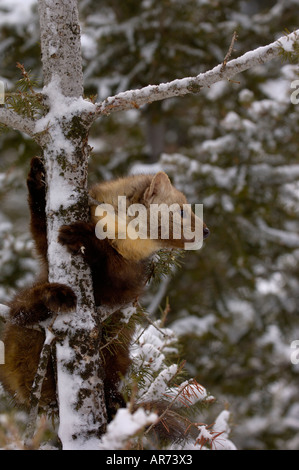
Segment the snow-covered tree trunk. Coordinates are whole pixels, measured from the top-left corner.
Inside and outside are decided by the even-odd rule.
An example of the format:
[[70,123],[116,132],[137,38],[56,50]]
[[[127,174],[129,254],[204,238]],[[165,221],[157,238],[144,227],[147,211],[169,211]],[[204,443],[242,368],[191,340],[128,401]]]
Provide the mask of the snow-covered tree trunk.
[[81,60],[80,31],[77,0],[66,0],[58,2],[54,0],[39,0],[42,57],[45,91],[49,113],[37,123],[37,131],[47,127],[47,135],[43,147],[44,161],[46,173],[47,201],[46,207],[48,244],[49,282],[59,282],[71,286],[77,295],[78,302],[76,312],[58,315],[53,327],[57,340],[57,371],[59,418],[59,435],[64,449],[85,448],[88,438],[88,447],[93,438],[98,438],[105,428],[106,418],[99,350],[100,330],[95,311],[90,270],[79,256],[73,257],[57,242],[57,235],[60,227],[88,215],[87,181],[88,167],[88,135],[89,127],[81,116],[83,110],[88,111],[88,103],[83,101],[83,77]]
[[[49,281],[59,282],[71,286],[77,295],[78,303],[75,313],[58,315],[53,326],[57,347],[58,394],[60,421],[59,434],[64,449],[95,447],[106,428],[106,418],[99,344],[101,330],[94,303],[90,271],[79,256],[73,258],[57,241],[59,226],[88,216],[87,181],[88,153],[88,134],[90,125],[100,116],[114,112],[138,107],[151,102],[198,92],[203,87],[208,87],[218,81],[230,79],[239,73],[278,57],[282,50],[290,52],[298,38],[299,30],[273,43],[250,52],[239,58],[229,61],[225,60],[213,69],[199,75],[158,85],[150,85],[139,90],[131,90],[106,99],[94,105],[83,99],[83,81],[77,0],[39,0],[42,57],[47,114],[36,122],[4,107],[0,109],[0,122],[15,129],[25,132],[39,143],[43,150],[46,173],[47,201]],[[6,318],[7,312],[6,306],[0,306],[0,316]]]

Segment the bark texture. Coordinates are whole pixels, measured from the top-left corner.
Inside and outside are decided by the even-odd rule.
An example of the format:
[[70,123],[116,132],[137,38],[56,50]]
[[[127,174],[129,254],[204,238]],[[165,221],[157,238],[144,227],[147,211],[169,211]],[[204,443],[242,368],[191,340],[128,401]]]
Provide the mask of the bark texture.
[[[88,217],[87,177],[88,165],[88,126],[81,117],[83,82],[80,45],[80,29],[78,18],[77,0],[58,1],[50,0],[39,0],[39,6],[43,71],[49,112],[43,119],[47,122],[48,138],[43,150],[46,173],[47,201],[46,205],[49,271],[49,282],[62,282],[72,287],[77,296],[78,302],[76,313],[58,315],[53,327],[57,343],[57,374],[59,415],[60,419],[59,434],[64,449],[73,449],[88,448],[91,438],[98,438],[105,429],[106,418],[99,344],[100,332],[94,301],[90,271],[79,255],[72,258],[57,241],[59,226]],[[72,103],[78,103],[77,107],[72,107]]]
[[[95,308],[90,271],[79,256],[71,256],[57,241],[59,226],[88,217],[87,175],[88,165],[88,136],[90,124],[99,117],[112,112],[134,108],[156,101],[177,96],[200,92],[201,88],[210,86],[218,81],[231,78],[243,71],[278,57],[282,49],[290,51],[294,42],[298,40],[299,30],[267,46],[259,48],[231,61],[226,60],[211,70],[196,76],[157,85],[150,85],[139,90],[131,90],[114,96],[94,105],[83,100],[83,78],[81,58],[80,31],[77,0],[38,0],[40,23],[45,102],[48,110],[47,114],[37,121],[27,119],[4,107],[0,109],[0,122],[27,134],[37,141],[42,147],[46,172],[47,202],[46,206],[49,268],[49,281],[63,283],[72,287],[78,298],[77,310],[71,314],[59,314],[52,327],[56,338],[57,348],[58,399],[60,415],[59,433],[63,449],[79,449],[96,448],[100,437],[106,429],[106,417],[99,343],[101,334],[99,319],[106,313]],[[0,317],[7,318],[7,307],[0,305]]]
[[43,69],[44,85],[47,85],[52,81],[53,75],[58,73],[61,79],[61,87],[65,96],[74,97],[82,96],[83,90],[83,76],[81,60],[80,30],[77,1],[73,0],[43,0],[38,2],[40,22]]

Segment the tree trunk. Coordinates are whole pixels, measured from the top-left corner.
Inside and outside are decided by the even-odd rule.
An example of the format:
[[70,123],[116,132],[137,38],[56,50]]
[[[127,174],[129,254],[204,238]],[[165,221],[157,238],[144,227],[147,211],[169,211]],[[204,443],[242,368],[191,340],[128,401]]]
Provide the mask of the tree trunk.
[[[219,81],[229,79],[241,72],[276,58],[283,52],[297,51],[299,34],[298,30],[268,45],[249,52],[236,59],[228,61],[229,53],[223,62],[211,70],[194,77],[189,77],[158,85],[150,85],[139,90],[128,90],[94,105],[82,99],[83,80],[77,0],[38,0],[41,31],[41,45],[47,114],[37,121],[25,117],[6,107],[0,107],[0,123],[26,133],[42,146],[46,172],[47,200],[46,204],[49,271],[49,282],[62,282],[72,287],[78,298],[76,313],[58,315],[53,326],[57,347],[58,402],[60,419],[59,434],[63,449],[79,449],[98,448],[99,438],[106,429],[106,414],[103,387],[103,371],[100,360],[100,316],[95,307],[90,269],[79,256],[71,256],[57,241],[58,230],[61,225],[88,218],[87,172],[88,168],[88,135],[90,126],[98,117],[122,110],[133,109],[152,102],[199,92],[202,87],[208,87]],[[0,304],[0,317],[6,319],[7,307]]]
[[41,42],[45,92],[49,109],[48,114],[41,120],[43,124],[47,122],[47,143],[43,146],[44,161],[46,173],[47,199],[46,207],[48,244],[49,282],[59,282],[71,286],[77,295],[78,303],[76,313],[58,315],[53,327],[57,340],[57,373],[59,416],[59,435],[64,449],[72,449],[89,448],[92,444],[105,430],[106,416],[103,389],[103,378],[99,351],[100,329],[95,310],[90,269],[79,256],[74,257],[67,253],[64,247],[57,243],[57,234],[61,225],[88,218],[87,176],[88,172],[88,125],[81,116],[85,105],[82,98],[83,84],[80,44],[80,31],[77,4],[77,0],[65,0],[58,2],[54,0],[39,0],[39,9],[41,32]]

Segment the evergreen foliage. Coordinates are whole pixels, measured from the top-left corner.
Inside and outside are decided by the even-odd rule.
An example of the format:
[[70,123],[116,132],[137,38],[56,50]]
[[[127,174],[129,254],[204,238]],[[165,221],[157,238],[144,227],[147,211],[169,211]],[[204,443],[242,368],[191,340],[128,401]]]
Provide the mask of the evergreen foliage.
[[[182,269],[176,254],[161,252],[151,274],[164,282],[164,291],[159,291],[159,284],[151,283],[142,304],[146,311],[156,297],[162,306],[169,297],[171,309],[163,326],[172,329],[179,338],[188,374],[197,378],[218,400],[211,409],[198,409],[200,421],[212,423],[227,402],[235,424],[232,439],[239,449],[299,449],[298,364],[291,363],[291,342],[299,338],[298,305],[299,278],[298,155],[299,105],[291,103],[291,83],[298,78],[298,46],[292,51],[281,50],[281,59],[242,74],[235,82],[222,82],[196,95],[153,104],[140,109],[103,118],[92,130],[93,157],[90,162],[90,182],[130,172],[165,170],[176,185],[195,203],[203,203],[205,219],[212,233],[201,251],[185,254]],[[285,30],[291,31],[296,28],[298,0],[279,0],[208,2],[203,1],[151,0],[119,2],[86,0],[81,2],[82,40],[87,95],[98,94],[98,100],[120,91],[200,73],[222,62],[228,50],[234,30],[239,34],[230,58],[271,42]],[[29,160],[37,148],[16,133],[8,132],[0,136],[2,149],[0,164],[1,278],[1,301],[7,300],[15,288],[30,277],[34,267],[28,257],[30,246],[28,231],[24,232],[27,221],[24,182]],[[33,5],[26,20],[0,24],[2,74],[10,90],[17,79],[12,72],[19,60],[39,77],[39,47],[35,25],[37,20]],[[17,111],[32,118],[42,111],[42,103],[30,78],[23,75],[18,91],[7,103]],[[132,378],[140,383],[140,390],[160,374],[160,368],[154,376],[145,361],[130,372]],[[163,364],[168,368],[173,362],[173,348]],[[0,2],[0,9],[7,20],[10,7],[5,9]],[[197,444],[205,444],[204,428]],[[114,336],[107,323],[107,338]]]
[[43,107],[43,98],[41,93],[37,93],[34,89],[38,86],[38,82],[32,77],[31,72],[27,72],[22,64],[17,63],[17,67],[20,71],[22,76],[16,83],[16,90],[10,92],[6,94],[6,104],[9,109],[13,109],[16,113],[28,118],[31,119],[37,118],[42,115]]

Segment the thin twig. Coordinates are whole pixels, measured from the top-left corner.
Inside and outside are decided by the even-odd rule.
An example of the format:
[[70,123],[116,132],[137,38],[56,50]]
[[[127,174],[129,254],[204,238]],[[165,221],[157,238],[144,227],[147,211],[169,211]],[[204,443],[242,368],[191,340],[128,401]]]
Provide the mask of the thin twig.
[[46,375],[48,365],[51,352],[51,346],[53,341],[55,337],[50,329],[48,328],[45,341],[42,349],[40,355],[39,363],[32,386],[30,397],[30,409],[28,425],[26,431],[24,446],[28,449],[32,448],[34,435],[36,430],[36,424],[38,413],[43,383]]
[[[109,346],[111,343],[116,341],[124,330],[125,330],[127,326],[124,322],[124,324],[117,332],[114,336],[109,339],[106,343],[102,345],[99,349],[102,350]],[[121,344],[121,340],[119,340],[119,344]]]
[[170,385],[174,380],[181,372],[184,368],[186,363],[186,360],[183,360],[180,365],[179,365],[177,370],[175,374],[173,376],[168,382],[168,386],[170,386]]
[[222,73],[225,68],[227,63],[230,58],[233,51],[234,44],[237,39],[237,33],[238,32],[234,31],[230,45],[227,53],[222,64],[221,71],[222,71]]
[[163,326],[164,326],[168,315],[171,309],[169,301],[169,299],[167,296],[166,300],[166,304],[164,309],[162,313],[161,324]]
[[166,338],[170,335],[168,335],[161,330],[156,324],[149,316],[144,310],[141,310],[141,315],[145,318],[147,322],[153,326],[164,338]]
[[177,400],[181,394],[182,394],[186,387],[190,386],[190,383],[187,383],[177,394],[165,409],[154,423],[151,424],[144,433],[145,435],[149,433],[153,427],[154,427],[162,420],[165,415],[170,409]]

